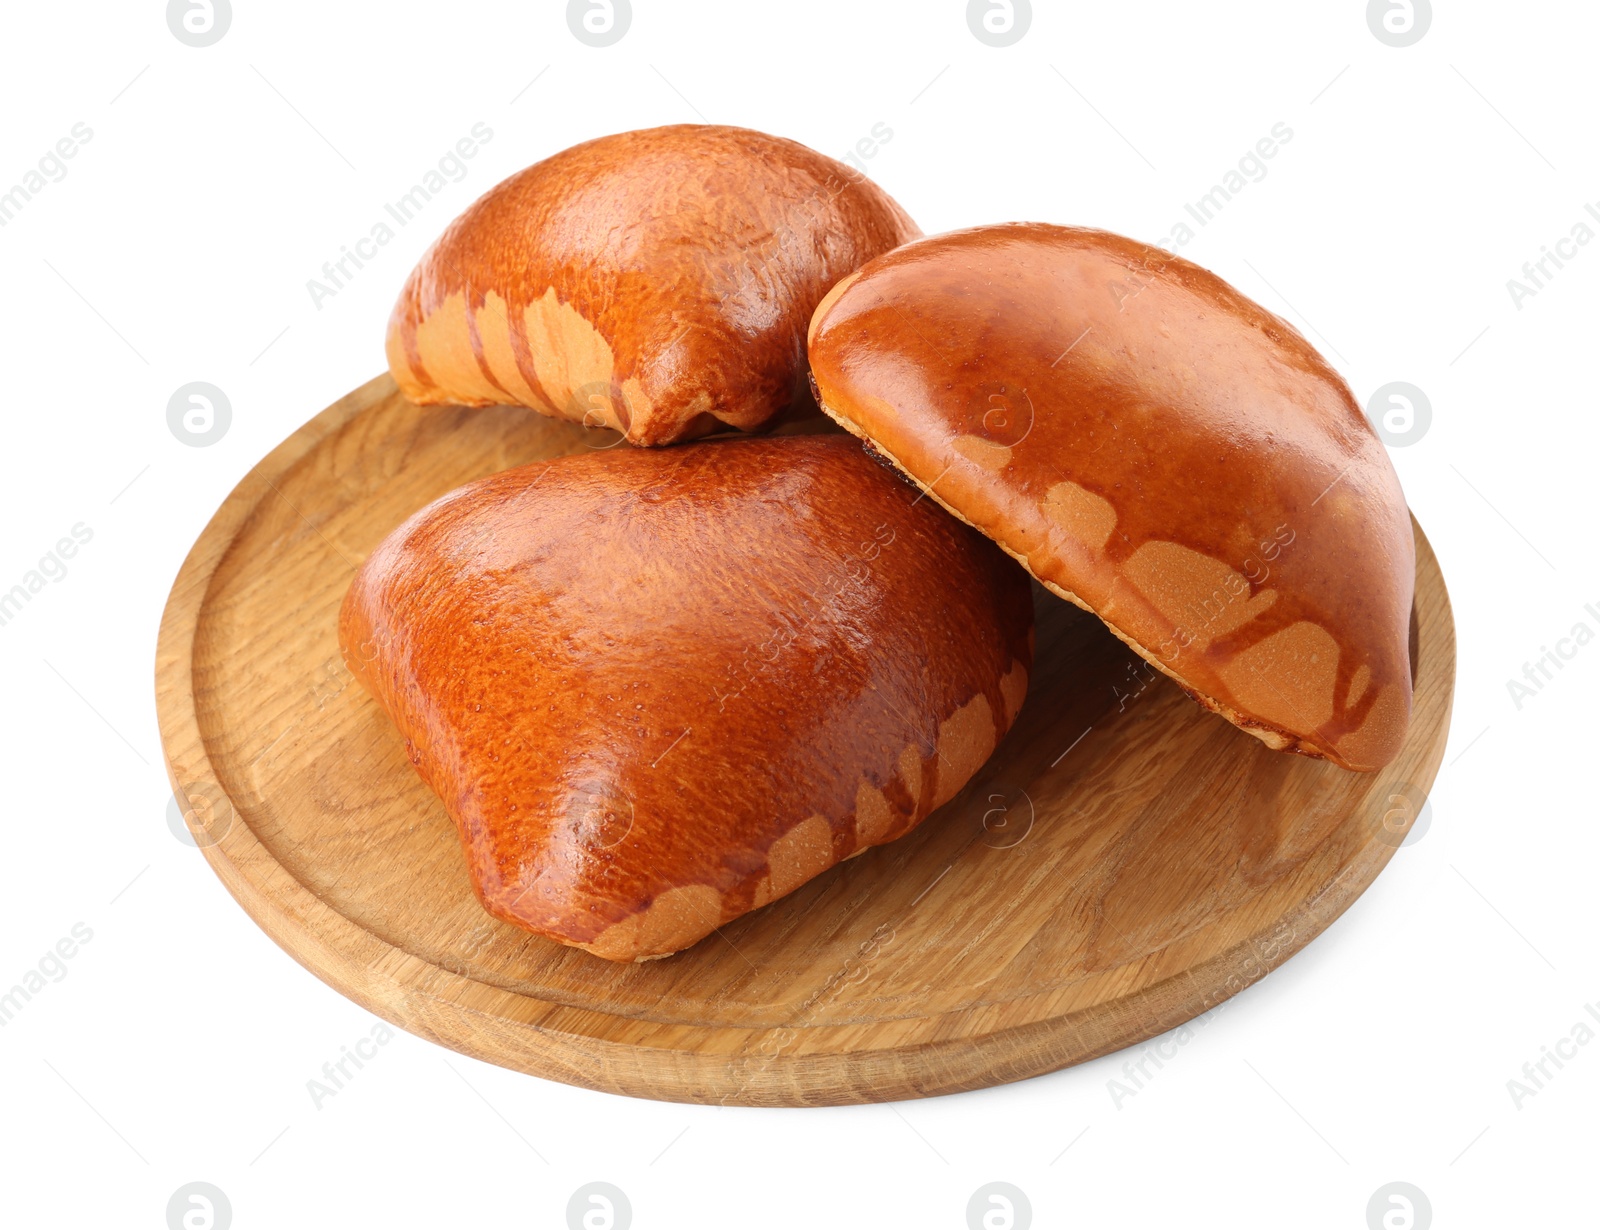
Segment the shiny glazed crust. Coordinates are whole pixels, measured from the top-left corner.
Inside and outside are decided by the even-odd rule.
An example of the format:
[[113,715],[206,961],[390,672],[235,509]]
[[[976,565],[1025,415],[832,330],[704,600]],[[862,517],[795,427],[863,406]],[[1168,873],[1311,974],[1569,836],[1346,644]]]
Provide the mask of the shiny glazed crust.
[[871,444],[951,511],[998,542],[1054,592],[1096,613],[1126,642],[1206,705],[1273,747],[1330,759],[1346,768],[1375,771],[1393,759],[1404,740],[1411,708],[1409,626],[1415,566],[1410,518],[1390,459],[1343,381],[1299,333],[1207,271],[1169,253],[1103,231],[1011,223],[930,237],[875,260],[834,288],[819,306],[809,330],[809,359],[824,411]]
[[572,456],[496,474],[447,494],[396,529],[360,568],[341,609],[340,638],[346,661],[403,733],[411,760],[457,822],[478,897],[496,917],[612,960],[644,959],[684,949],[719,925],[785,894],[852,854],[906,833],[968,782],[1012,724],[1025,698],[1032,651],[1032,605],[1026,574],[981,536],[938,510],[844,435],[720,442]]
[[622,430],[634,444],[665,444],[729,427],[754,430],[791,405],[806,402],[804,332],[814,306],[840,277],[921,232],[889,196],[850,167],[791,141],[732,126],[681,125],[619,134],[580,144],[517,173],[488,192],[452,223],[408,278],[393,312],[385,345],[390,369],[405,396],[419,404],[521,404],[555,417]]

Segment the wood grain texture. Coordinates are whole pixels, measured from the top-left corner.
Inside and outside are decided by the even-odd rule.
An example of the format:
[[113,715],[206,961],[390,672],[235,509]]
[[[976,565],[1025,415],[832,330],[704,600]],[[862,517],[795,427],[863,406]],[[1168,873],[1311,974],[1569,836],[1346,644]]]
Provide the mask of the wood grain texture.
[[1168,1030],[1243,989],[1312,940],[1360,894],[1391,857],[1412,804],[1431,786],[1446,739],[1454,683],[1455,633],[1439,565],[1419,529],[1414,623],[1415,707],[1406,747],[1377,775],[1273,752],[1192,702],[1083,611],[1038,591],[1038,646],[1030,698],[1010,735],[969,787],[905,839],[867,852],[675,957],[624,967],[539,939],[487,915],[475,899],[451,821],[408,764],[399,734],[339,661],[336,614],[355,568],[393,526],[448,489],[503,468],[616,440],[512,408],[415,408],[383,376],[326,409],[266,457],[225,501],[184,562],[163,617],[157,656],[157,703],[169,773],[208,862],[253,919],[312,973],[387,1020],[448,1047],[515,1069],[610,1092],[703,1103],[798,1105],[881,1101],[983,1087],[1078,1063]]

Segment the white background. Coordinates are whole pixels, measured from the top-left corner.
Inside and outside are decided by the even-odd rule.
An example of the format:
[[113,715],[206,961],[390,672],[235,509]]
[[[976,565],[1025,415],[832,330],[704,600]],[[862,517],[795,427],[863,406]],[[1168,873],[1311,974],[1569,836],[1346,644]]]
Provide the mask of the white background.
[[[1362,2],[1038,3],[1027,36],[1004,50],[977,41],[958,1],[696,4],[635,0],[631,30],[609,49],[580,44],[557,3],[236,1],[231,29],[214,47],[191,49],[169,33],[160,1],[5,7],[0,192],[81,121],[93,139],[0,232],[5,408],[0,591],[18,582],[78,522],[94,537],[0,633],[9,818],[0,901],[0,990],[82,921],[94,937],[0,1032],[0,1200],[6,1225],[163,1227],[172,1191],[197,1178],[226,1191],[238,1227],[562,1226],[573,1189],[599,1178],[629,1194],[635,1226],[960,1226],[978,1185],[1004,1179],[1028,1193],[1036,1226],[1365,1227],[1369,1196],[1392,1179],[1420,1186],[1440,1227],[1592,1225],[1600,1045],[1587,1046],[1519,1109],[1506,1085],[1598,1002],[1594,702],[1600,646],[1589,646],[1519,709],[1506,683],[1581,620],[1596,630],[1594,339],[1600,244],[1586,248],[1520,309],[1505,284],[1600,202],[1593,64],[1600,14],[1591,4],[1441,3],[1422,41],[1396,50],[1370,33]],[[867,166],[928,231],[1017,218],[1097,225],[1154,241],[1279,121],[1293,141],[1184,251],[1298,325],[1332,357],[1363,401],[1386,381],[1413,382],[1432,399],[1432,429],[1392,457],[1451,586],[1462,651],[1453,729],[1427,832],[1324,937],[1237,1000],[1120,1107],[1107,1089],[1128,1053],[1006,1088],[891,1106],[795,1111],[698,1108],[605,1096],[502,1071],[401,1033],[335,1098],[315,1107],[305,1084],[375,1023],[276,949],[172,834],[151,689],[157,621],[180,560],[219,502],[255,461],[304,420],[381,369],[387,311],[410,266],[453,215],[506,174],[589,136],[702,117],[781,133],[839,157],[881,121],[894,132]],[[305,286],[477,121],[495,134],[468,171],[319,311]],[[226,390],[234,422],[213,447],[186,447],[166,426],[168,396],[197,379]]]

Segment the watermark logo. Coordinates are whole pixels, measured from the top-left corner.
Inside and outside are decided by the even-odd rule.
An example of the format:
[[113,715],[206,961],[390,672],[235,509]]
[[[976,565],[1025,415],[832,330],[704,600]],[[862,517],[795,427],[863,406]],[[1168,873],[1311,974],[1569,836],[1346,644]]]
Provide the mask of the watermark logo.
[[[1511,678],[1506,681],[1508,693],[1516,709],[1520,711],[1528,701],[1534,698],[1564,670],[1565,664],[1574,660],[1585,646],[1596,638],[1594,630],[1586,620],[1580,619],[1571,628],[1567,635],[1556,639],[1554,649],[1545,643],[1541,645],[1541,653],[1533,662],[1524,662],[1522,679]],[[1600,603],[1585,604],[1584,613],[1600,624]]]
[[618,785],[590,780],[578,786],[569,797],[565,810],[565,818],[576,842],[585,850],[609,849],[621,843],[631,833],[635,817],[634,803]]
[[988,806],[981,819],[984,843],[993,849],[1009,849],[1021,844],[1031,832],[1035,822],[1035,806],[1027,791],[1022,789],[1020,802],[1014,808],[1004,792],[990,793],[987,797]]
[[[1594,240],[1595,232],[1588,220],[1580,219],[1571,226],[1569,235],[1558,238],[1553,244],[1541,245],[1541,257],[1522,263],[1522,280],[1514,278],[1507,280],[1507,289],[1513,305],[1519,311],[1523,310],[1524,302],[1546,289],[1568,262],[1575,260],[1582,248]],[[1600,211],[1595,202],[1585,202],[1584,209],[1593,221],[1600,224]]]
[[1553,1081],[1569,1062],[1578,1058],[1581,1048],[1588,1046],[1597,1037],[1596,1026],[1600,1026],[1600,1002],[1584,1004],[1583,1009],[1591,1021],[1579,1020],[1552,1045],[1542,1045],[1539,1057],[1524,1064],[1519,1077],[1507,1081],[1506,1086],[1516,1110],[1521,1111],[1528,1100],[1535,1097]]
[[968,1201],[966,1215],[968,1230],[1027,1230],[1032,1222],[1031,1204],[1025,1193],[1015,1185],[1005,1182],[990,1182],[977,1189]]
[[1208,1025],[1231,1004],[1231,1000],[1224,1000],[1213,1008],[1170,1032],[1153,1039],[1141,1046],[1138,1055],[1124,1061],[1119,1076],[1107,1079],[1106,1088],[1116,1110],[1123,1110],[1129,1100],[1145,1091],[1167,1064],[1177,1058],[1180,1051],[1198,1036],[1198,1031]]
[[166,1212],[169,1230],[228,1230],[232,1223],[231,1203],[223,1190],[210,1183],[197,1181],[186,1184],[176,1190],[169,1199]]
[[69,134],[61,138],[39,158],[35,167],[31,167],[8,189],[0,183],[0,228],[8,225],[27,204],[46,189],[49,184],[62,182],[69,170],[65,161],[76,157],[82,146],[93,140],[94,132],[84,122],[74,124]]
[[1007,47],[1019,42],[1027,33],[1031,24],[1032,14],[1030,0],[969,0],[966,12],[967,24],[973,35],[981,42],[992,47]]
[[1391,448],[1411,446],[1421,440],[1428,433],[1432,417],[1430,400],[1421,389],[1411,383],[1396,381],[1381,386],[1370,397],[1367,406],[1367,416],[1382,442]]
[[1425,835],[1431,823],[1431,808],[1425,792],[1410,782],[1400,782],[1380,794],[1369,823],[1369,828],[1377,841],[1392,848],[1414,845]]
[[879,121],[873,124],[867,136],[860,137],[852,148],[839,156],[839,160],[852,166],[857,170],[865,173],[867,169],[863,160],[870,160],[880,152],[882,146],[889,143],[894,138],[894,131],[885,121]]
[[628,1230],[632,1220],[631,1205],[625,1193],[613,1184],[598,1181],[585,1184],[573,1193],[567,1205],[566,1222],[569,1230]]
[[321,1079],[313,1078],[306,1082],[306,1087],[316,1109],[320,1111],[326,1101],[337,1096],[353,1079],[355,1074],[364,1068],[365,1062],[376,1058],[380,1047],[387,1045],[394,1038],[394,1031],[386,1024],[380,1022],[372,1027],[367,1037],[360,1038],[351,1046],[341,1046],[339,1057],[322,1065]]
[[973,413],[978,419],[975,434],[992,444],[1008,448],[1018,447],[1031,432],[1035,419],[1035,409],[1028,391],[1006,382],[988,381],[978,385]]
[[1430,0],[1369,0],[1366,13],[1368,28],[1378,40],[1391,47],[1402,48],[1412,46],[1425,36],[1431,24],[1432,16]]
[[[1233,199],[1243,192],[1250,184],[1262,182],[1271,171],[1266,162],[1277,157],[1283,147],[1292,142],[1295,136],[1294,130],[1285,122],[1279,121],[1249,149],[1243,152],[1235,164],[1220,175],[1210,190],[1192,202],[1185,202],[1184,210],[1200,229],[1210,225]],[[1171,226],[1166,239],[1156,241],[1159,246],[1171,251],[1184,247],[1196,237],[1197,229],[1181,218]]]
[[192,382],[177,389],[170,397],[167,408],[167,422],[173,437],[190,447],[206,447],[222,439],[231,425],[231,401],[217,386],[204,382]]
[[23,1007],[50,985],[64,980],[69,971],[68,962],[79,954],[81,947],[93,939],[95,933],[85,922],[78,922],[50,949],[7,990],[0,983],[0,1027],[7,1026]]
[[880,601],[880,591],[870,584],[873,574],[871,565],[886,548],[894,544],[898,532],[883,522],[873,530],[871,539],[863,538],[816,586],[777,615],[778,625],[762,643],[747,649],[739,663],[729,665],[725,682],[712,685],[712,694],[717,700],[719,711],[726,711],[728,702],[740,696],[757,680],[773,669],[785,652],[801,638],[819,635],[812,628],[841,617],[841,610],[849,609],[854,620],[865,603]]
[[[800,1040],[802,1031],[817,1017],[821,1010],[835,1001],[847,987],[859,985],[869,976],[870,967],[897,938],[896,928],[886,923],[878,926],[854,951],[822,986],[813,992],[795,1009],[790,1025],[767,1032],[755,1049],[751,1062],[743,1067],[740,1082],[725,1093],[719,1104],[726,1106],[736,1104],[741,1094],[761,1075],[768,1071],[791,1046]],[[730,1070],[739,1061],[730,1061]]]
[[230,829],[235,816],[231,801],[219,785],[212,782],[186,783],[169,801],[167,808],[167,825],[173,836],[183,844],[196,848],[205,848],[222,840]]
[[1406,1182],[1391,1182],[1379,1188],[1370,1198],[1367,1208],[1367,1223],[1370,1230],[1427,1230],[1432,1222],[1431,1204],[1422,1189]]
[[93,539],[94,530],[83,521],[71,526],[70,535],[61,537],[52,549],[39,558],[36,567],[23,574],[21,581],[6,589],[0,589],[0,626],[8,625],[50,583],[57,583],[65,579],[69,572],[67,562],[73,559],[81,548]]
[[[1236,600],[1250,600],[1264,589],[1271,574],[1270,566],[1297,540],[1297,531],[1286,523],[1279,523],[1269,537],[1263,536],[1257,540],[1257,554],[1250,555],[1204,600],[1188,602],[1183,613],[1194,624],[1178,623],[1173,635],[1156,647],[1157,657],[1169,666],[1186,650],[1197,642],[1207,643],[1213,638],[1206,632]],[[1126,681],[1131,691],[1126,694],[1113,684],[1113,692],[1119,703],[1119,712],[1126,708],[1126,703],[1145,689],[1155,676],[1136,658],[1128,663]]]
[[232,16],[230,0],[169,0],[166,10],[167,24],[174,37],[187,46],[201,48],[212,46],[226,35],[231,25]]
[[632,17],[630,0],[569,0],[566,11],[567,24],[574,37],[590,47],[608,47],[620,41],[630,29]]
[[377,219],[368,229],[368,233],[341,247],[341,255],[322,264],[321,278],[307,279],[306,287],[313,306],[320,312],[324,303],[348,287],[359,271],[378,259],[382,252],[396,237],[399,229],[409,225],[447,188],[465,179],[471,170],[467,163],[496,135],[486,123],[479,121],[421,174],[408,191],[382,206],[386,217]]
[[1147,1089],[1161,1071],[1211,1023],[1232,1005],[1236,996],[1255,983],[1284,959],[1284,954],[1295,946],[1297,934],[1291,923],[1279,923],[1271,933],[1251,939],[1251,951],[1236,971],[1206,997],[1197,1016],[1166,1034],[1150,1040],[1141,1046],[1137,1055],[1123,1062],[1120,1078],[1114,1077],[1105,1082],[1114,1106],[1120,1112],[1128,1101]]
[[592,449],[609,449],[622,442],[631,428],[633,413],[628,397],[622,389],[608,381],[594,381],[583,385],[573,391],[568,401],[567,416],[587,428],[611,429],[621,433],[615,440],[599,444],[585,443]]

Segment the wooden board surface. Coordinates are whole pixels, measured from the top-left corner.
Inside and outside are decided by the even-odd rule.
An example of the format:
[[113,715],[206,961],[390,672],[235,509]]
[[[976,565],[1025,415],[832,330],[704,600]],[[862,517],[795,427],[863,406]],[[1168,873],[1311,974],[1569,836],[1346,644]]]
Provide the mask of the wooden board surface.
[[630,1095],[707,1103],[797,1105],[891,1100],[987,1086],[1053,1070],[1138,1042],[1205,1011],[1280,965],[1332,922],[1385,866],[1432,781],[1445,746],[1456,665],[1453,622],[1439,565],[1420,530],[1413,638],[1417,706],[1407,746],[1396,764],[1372,776],[1269,750],[1187,699],[1087,615],[1037,589],[1039,650],[1029,699],[1015,729],[967,789],[906,839],[872,850],[676,956],[638,965],[616,965],[532,936],[486,915],[474,899],[452,821],[408,764],[399,735],[340,662],[336,611],[357,565],[406,515],[465,481],[532,460],[613,444],[617,438],[512,409],[415,408],[382,376],[322,412],[266,457],[228,497],[186,558],[162,619],[157,662],[158,709],[169,773],[207,860],[237,900],[274,940],[325,982],[387,1020],[450,1048],[536,1075]]

